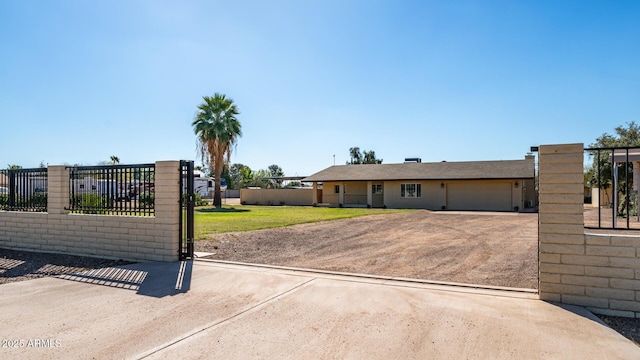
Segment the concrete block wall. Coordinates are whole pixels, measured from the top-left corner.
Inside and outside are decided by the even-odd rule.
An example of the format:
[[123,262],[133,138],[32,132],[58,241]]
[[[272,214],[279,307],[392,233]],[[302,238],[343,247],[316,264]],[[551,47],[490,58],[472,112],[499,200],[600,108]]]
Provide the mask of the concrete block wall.
[[313,204],[314,189],[240,189],[240,199],[243,204],[252,205],[284,205],[309,206]]
[[584,224],[583,183],[583,144],[539,146],[539,197],[540,201],[539,214],[539,291],[541,299],[569,304],[584,306],[596,313],[628,317],[640,317],[640,236],[620,235],[613,234],[607,235],[585,234]]
[[156,163],[155,178],[155,217],[147,217],[71,214],[64,208],[69,206],[69,172],[64,166],[50,166],[48,170],[48,213],[33,213],[6,211],[0,211],[0,247],[14,249],[50,252],[58,252],[68,254],[137,261],[178,261],[179,222],[180,176],[180,161],[164,161]]

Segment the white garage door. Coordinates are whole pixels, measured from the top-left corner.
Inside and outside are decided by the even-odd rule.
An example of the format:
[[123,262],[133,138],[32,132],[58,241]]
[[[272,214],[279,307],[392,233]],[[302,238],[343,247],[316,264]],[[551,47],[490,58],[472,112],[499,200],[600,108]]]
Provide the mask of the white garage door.
[[447,185],[447,208],[450,210],[467,210],[490,211],[512,211],[511,192],[511,183],[453,183]]

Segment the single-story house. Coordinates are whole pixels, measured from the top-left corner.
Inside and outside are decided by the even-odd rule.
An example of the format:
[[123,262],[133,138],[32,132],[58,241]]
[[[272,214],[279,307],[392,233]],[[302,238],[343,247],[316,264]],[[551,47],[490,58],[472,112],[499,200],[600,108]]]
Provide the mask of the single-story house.
[[526,208],[535,208],[536,202],[534,156],[528,154],[524,160],[422,163],[419,159],[409,163],[346,165],[333,166],[307,177],[302,181],[314,183],[314,204],[327,206],[360,207],[413,208],[436,210],[514,211],[522,211]]

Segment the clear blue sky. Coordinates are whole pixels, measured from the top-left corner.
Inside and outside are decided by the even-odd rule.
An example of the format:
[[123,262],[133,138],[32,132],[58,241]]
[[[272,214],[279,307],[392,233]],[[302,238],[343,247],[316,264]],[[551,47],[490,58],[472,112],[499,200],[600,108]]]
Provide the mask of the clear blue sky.
[[600,135],[630,121],[640,122],[640,1],[440,1],[312,0],[272,1],[0,0],[0,169],[11,163],[34,168],[40,163],[93,165],[115,155],[124,163],[143,163],[169,159],[198,159],[191,122],[202,96],[220,92],[236,100],[243,132],[231,161],[259,169],[278,163],[287,175],[309,175],[333,164],[345,164],[350,146],[373,151],[387,163],[402,162],[405,157],[420,157],[425,161],[449,161],[521,159],[532,145],[583,142],[588,145]]

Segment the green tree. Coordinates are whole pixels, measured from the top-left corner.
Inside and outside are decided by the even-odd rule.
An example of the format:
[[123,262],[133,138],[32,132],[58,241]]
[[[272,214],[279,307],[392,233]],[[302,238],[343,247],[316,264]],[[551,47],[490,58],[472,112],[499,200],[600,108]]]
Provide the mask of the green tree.
[[111,156],[110,157],[110,161],[106,164],[111,165],[118,165],[120,162],[120,160],[118,156],[113,155]]
[[350,164],[362,164],[362,155],[359,147],[352,147],[349,149],[350,155],[350,162],[347,162],[348,166]]
[[242,134],[241,129],[241,125],[236,116],[240,113],[232,99],[228,98],[223,94],[215,93],[213,97],[203,96],[203,103],[198,106],[198,110],[192,125],[197,138],[198,146],[202,160],[207,162],[209,167],[213,170],[215,180],[214,195],[214,207],[219,208],[222,206],[220,182],[224,165],[229,163],[232,149],[236,144],[238,139]]
[[274,188],[281,188],[282,186],[282,180],[280,179],[272,179],[275,178],[284,176],[284,173],[281,167],[275,164],[273,164],[268,167],[267,171],[268,171],[270,177],[272,178],[270,182],[270,186]]
[[613,147],[636,146],[640,146],[640,126],[633,121],[627,124],[627,127],[619,126],[615,128],[615,135],[612,135],[605,133],[597,139],[595,143],[590,146],[593,147]]
[[241,187],[245,188],[253,185],[251,185],[254,179],[254,173],[248,166],[244,166],[240,171]]
[[243,177],[243,169],[247,168],[248,170],[248,174],[251,174],[251,169],[248,169],[248,167],[240,163],[236,163],[229,166],[228,171],[228,176],[227,180],[228,188],[236,190],[240,189],[246,186],[246,182]]
[[[629,122],[626,127],[622,126],[615,127],[615,135],[605,133],[597,138],[595,142],[590,145],[591,148],[639,147],[640,147],[640,126],[634,122]],[[613,153],[609,150],[603,150],[598,157],[596,152],[592,152],[593,161],[591,167],[587,170],[589,181],[592,186],[604,189],[610,188],[613,184],[612,174],[613,170],[613,164],[609,156]],[[618,183],[617,187],[625,199],[620,204],[622,208],[626,209],[626,201],[630,200],[624,185],[626,182],[626,173],[632,174],[633,170],[632,162],[627,164],[618,164]],[[628,184],[632,189],[632,178]]]
[[358,164],[381,164],[383,161],[383,159],[377,159],[375,153],[376,152],[372,150],[368,151],[365,150],[361,152],[359,147],[353,147],[349,149],[350,155],[350,161],[347,162],[347,165]]
[[264,169],[259,169],[261,170],[255,171],[252,174],[252,179],[249,186],[251,186],[263,188],[268,188],[270,185],[270,179],[269,181],[270,174],[268,170]]
[[383,160],[384,159],[377,159],[375,155],[375,151],[371,150],[372,151],[364,151],[363,154],[363,164],[381,164]]
[[24,168],[20,165],[13,164],[9,164],[7,165],[8,169],[13,170],[21,169]]

